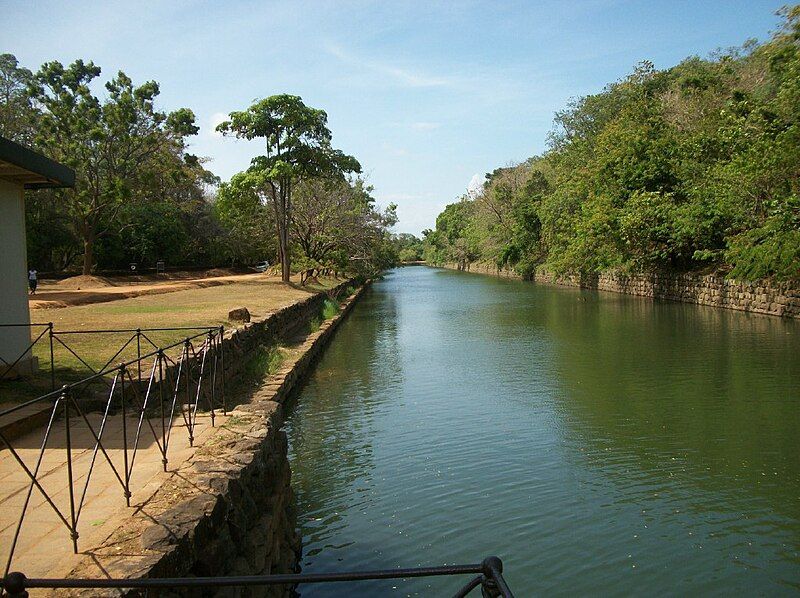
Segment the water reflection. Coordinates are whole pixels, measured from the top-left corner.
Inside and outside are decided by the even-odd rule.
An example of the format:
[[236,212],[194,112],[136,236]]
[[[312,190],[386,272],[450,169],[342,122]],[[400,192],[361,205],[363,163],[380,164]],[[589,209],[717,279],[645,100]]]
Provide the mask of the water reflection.
[[[504,558],[511,583],[529,592],[626,594],[650,590],[665,594],[750,592],[781,593],[800,587],[800,461],[798,447],[800,356],[800,322],[605,293],[564,289],[425,268],[406,268],[377,283],[341,328],[307,385],[290,420],[291,459],[306,549],[303,569],[313,571],[475,561],[494,551]],[[349,590],[363,595],[396,589],[414,596],[455,590],[454,580],[413,581],[388,584],[305,588],[302,595],[338,595]]]
[[[291,438],[290,449],[294,488],[297,498],[306,556],[311,557],[326,548],[345,549],[351,542],[328,543],[328,539],[340,532],[346,525],[343,514],[369,500],[369,487],[373,462],[374,412],[387,397],[378,391],[386,385],[401,383],[403,374],[396,356],[397,314],[393,297],[388,297],[376,304],[369,291],[362,301],[372,305],[370,311],[352,314],[341,326],[336,344],[327,351],[323,360],[316,366],[313,378],[300,390],[303,400],[298,402],[296,396],[290,399],[289,406],[293,413],[287,424],[287,432]],[[313,418],[305,414],[313,410]],[[358,356],[356,368],[353,357]]]

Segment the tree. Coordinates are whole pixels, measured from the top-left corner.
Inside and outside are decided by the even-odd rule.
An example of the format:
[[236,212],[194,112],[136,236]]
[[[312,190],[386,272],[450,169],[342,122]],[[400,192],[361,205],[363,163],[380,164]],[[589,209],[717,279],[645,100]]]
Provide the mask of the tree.
[[261,196],[268,198],[273,206],[282,272],[282,280],[288,283],[291,272],[290,241],[290,225],[292,218],[292,192],[295,185],[305,178],[313,176],[332,176],[361,171],[360,164],[352,157],[331,148],[331,133],[327,126],[327,114],[323,111],[306,106],[299,96],[280,94],[255,102],[247,110],[230,113],[230,120],[221,123],[216,129],[226,135],[233,134],[239,138],[251,139],[264,138],[266,154],[253,158],[251,165],[244,175],[249,185]]
[[295,201],[292,217],[293,237],[299,250],[299,257],[304,265],[305,276],[314,276],[316,271],[328,269],[362,273],[371,272],[381,267],[376,264],[383,263],[383,245],[389,229],[396,222],[395,205],[382,212],[376,206],[371,194],[372,188],[364,184],[363,180],[348,181],[343,176],[332,177],[316,177],[305,180],[296,188]]
[[31,143],[37,115],[27,91],[33,76],[30,70],[19,65],[15,56],[11,54],[0,54],[0,136],[28,145]]
[[313,275],[313,270],[332,266],[332,254],[343,249],[343,241],[354,229],[359,216],[359,208],[355,205],[353,189],[343,177],[314,177],[301,182],[295,189],[295,201],[291,217],[293,238],[295,239],[305,265],[304,270],[309,270]]
[[231,264],[251,264],[266,259],[273,260],[276,253],[273,217],[268,205],[262,201],[256,189],[251,184],[245,172],[233,176],[229,183],[223,183],[219,188],[214,206],[214,212],[223,229],[220,251],[222,257]]
[[715,268],[736,278],[800,280],[800,49],[800,6],[781,10],[785,25],[766,43],[747,42],[740,48],[718,53],[707,59],[692,57],[669,69],[658,72],[650,62],[641,62],[628,77],[607,86],[602,92],[571,102],[565,110],[557,113],[548,151],[516,167],[495,170],[471,205],[451,204],[438,217],[436,230],[425,232],[426,259],[441,261],[482,260],[513,267],[518,273],[528,277],[540,263],[556,274],[593,273],[614,269],[632,272],[681,271]]
[[373,187],[366,184],[360,177],[352,185],[352,203],[356,217],[350,226],[342,229],[341,235],[344,252],[340,252],[342,265],[346,256],[349,262],[344,270],[348,270],[362,276],[372,276],[397,262],[397,253],[391,239],[389,229],[397,223],[396,204],[390,203],[383,211],[379,210],[372,195]]
[[398,260],[401,262],[410,262],[419,261],[423,259],[424,246],[423,241],[412,234],[408,233],[401,233],[393,236],[392,240],[398,254]]
[[473,224],[476,203],[465,196],[459,202],[447,205],[442,213],[437,216],[435,231],[424,231],[426,245],[425,260],[433,264],[439,264],[447,262],[456,262],[459,269],[465,269],[468,264],[476,259],[479,255]]
[[78,60],[65,68],[60,62],[50,62],[43,65],[34,78],[28,90],[41,112],[40,125],[34,140],[37,146],[54,159],[76,169],[76,187],[61,192],[77,233],[83,241],[83,274],[90,274],[95,263],[94,249],[97,240],[115,221],[116,215],[125,202],[132,199],[134,190],[146,170],[167,149],[177,155],[184,151],[184,138],[197,132],[193,113],[185,108],[168,114],[156,110],[154,104],[159,92],[159,85],[152,80],[136,87],[122,71],[105,86],[109,95],[103,102],[91,92],[90,82],[100,75],[101,69],[92,63]]
[[[166,251],[142,258],[152,265],[155,260],[162,259],[171,265],[204,266],[214,262],[216,240],[224,235],[224,230],[214,211],[212,202],[221,180],[203,167],[204,160],[183,152],[173,145],[166,145],[141,171],[133,186],[133,190],[139,210],[149,210],[174,213],[175,217],[167,219],[167,224],[172,227],[176,238],[183,236],[179,251],[171,253]],[[135,217],[136,211],[127,211],[119,223],[120,227],[115,229],[125,238],[130,228],[147,228],[139,234],[148,235],[147,230],[153,233],[157,230],[146,223],[148,219]],[[155,241],[154,246],[161,246],[169,241]]]
[[27,251],[28,263],[40,271],[63,270],[71,266],[81,251],[81,246],[64,215],[63,206],[54,198],[52,190],[41,190],[27,195],[25,203]]

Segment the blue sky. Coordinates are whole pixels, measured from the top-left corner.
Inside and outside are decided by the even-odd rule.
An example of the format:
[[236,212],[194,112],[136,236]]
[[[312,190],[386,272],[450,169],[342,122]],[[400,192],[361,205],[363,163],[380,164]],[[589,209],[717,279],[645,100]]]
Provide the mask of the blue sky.
[[328,113],[335,146],[358,157],[381,205],[397,202],[400,221],[395,230],[415,233],[432,226],[439,210],[465,192],[472,179],[499,166],[517,162],[544,150],[554,111],[564,108],[570,98],[600,91],[605,84],[625,76],[639,60],[652,60],[658,68],[670,67],[689,55],[705,56],[716,48],[739,45],[748,38],[766,39],[779,22],[774,13],[784,2],[763,0],[634,2],[611,0],[535,2],[190,2],[12,2],[0,0],[0,52],[13,52],[24,66],[34,69],[47,60],[91,59],[103,68],[103,81],[121,68],[137,82],[155,78],[161,85],[161,108],[191,107],[202,130],[192,141],[191,151],[211,159],[207,167],[225,179],[248,166],[250,158],[260,152],[259,143],[220,138],[212,129],[229,112],[246,108],[253,100],[277,93],[293,93]]

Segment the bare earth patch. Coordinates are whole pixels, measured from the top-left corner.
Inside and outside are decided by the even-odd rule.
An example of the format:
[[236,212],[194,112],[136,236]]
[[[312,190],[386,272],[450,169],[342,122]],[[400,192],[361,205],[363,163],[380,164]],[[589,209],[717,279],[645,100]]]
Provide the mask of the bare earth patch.
[[64,289],[76,290],[107,287],[117,286],[111,279],[99,276],[87,275],[80,275],[71,277],[58,281],[56,284],[59,288]]
[[[163,294],[188,289],[231,284],[236,282],[269,280],[273,282],[280,279],[257,273],[249,274],[231,274],[227,270],[218,269],[201,274],[193,273],[191,277],[186,273],[177,273],[157,276],[141,276],[107,277],[81,275],[58,281],[41,281],[36,294],[30,296],[29,305],[32,310],[59,308],[120,300],[145,295]],[[214,276],[214,272],[225,275]]]

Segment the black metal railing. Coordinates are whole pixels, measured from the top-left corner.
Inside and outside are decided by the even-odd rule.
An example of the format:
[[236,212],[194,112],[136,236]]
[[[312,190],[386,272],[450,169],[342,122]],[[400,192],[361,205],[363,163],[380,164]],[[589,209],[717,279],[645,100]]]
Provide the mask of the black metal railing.
[[[52,322],[46,323],[0,323],[0,331],[4,328],[28,328],[30,341],[24,350],[11,361],[0,356],[0,381],[11,378],[29,381],[35,374],[19,376],[15,369],[29,356],[33,357],[35,348],[48,360],[47,369],[49,375],[50,390],[54,391],[60,386],[58,378],[59,374],[57,364],[56,351],[61,351],[71,360],[70,367],[61,369],[69,370],[73,380],[76,364],[79,371],[85,371],[92,374],[105,370],[127,351],[133,356],[134,347],[137,360],[141,360],[143,355],[166,344],[156,342],[151,338],[154,333],[178,333],[182,336],[201,332],[218,331],[221,327],[198,326],[192,327],[155,327],[118,329],[57,330]],[[81,354],[71,339],[97,335],[110,337],[123,336],[119,343],[119,349],[98,366],[91,366],[89,357]],[[137,371],[140,381],[142,376],[141,365]],[[43,343],[48,346],[38,350]]]
[[454,598],[465,597],[476,588],[481,587],[482,596],[488,598],[513,598],[513,594],[509,588],[503,576],[503,564],[499,558],[493,556],[475,564],[352,572],[242,576],[218,577],[114,579],[62,579],[46,578],[28,579],[23,573],[15,572],[6,575],[3,582],[4,593],[10,598],[27,598],[27,589],[132,589],[153,590],[176,589],[197,590],[210,588],[268,586],[280,585],[295,586],[301,584],[413,578],[441,576],[470,575],[475,576],[454,594]]
[[[29,342],[24,350],[10,361],[0,354],[0,381],[9,378],[17,378],[17,369],[26,358],[33,357],[33,350],[46,336],[49,340],[50,372],[50,386],[51,390],[55,390],[55,375],[53,342],[54,342],[53,330],[54,326],[53,323],[42,324],[16,323],[5,323],[0,325],[0,329],[12,329],[27,328],[29,331]],[[27,376],[21,378],[27,381]]]
[[[8,574],[34,490],[38,490],[68,531],[75,553],[78,549],[78,525],[98,458],[106,462],[120,486],[127,505],[130,506],[132,476],[143,433],[151,436],[161,456],[163,470],[167,471],[171,434],[177,417],[181,418],[191,447],[195,439],[198,411],[203,403],[213,427],[217,410],[227,413],[224,389],[223,327],[205,329],[166,346],[157,347],[146,334],[151,331],[198,330],[194,329],[142,329],[121,331],[134,333],[112,359],[118,358],[131,343],[137,343],[137,357],[110,367],[108,363],[98,371],[62,342],[93,374],[48,393],[0,412],[1,418],[41,405],[41,412],[50,411],[34,464],[26,464],[10,437],[0,428],[0,447],[5,446],[28,480],[22,507],[10,546],[5,569]],[[40,472],[49,441],[58,421],[64,422],[64,447],[50,449],[50,453],[64,448],[68,504],[57,505],[54,496],[43,487]],[[88,431],[93,445],[85,477],[76,493],[72,436],[77,426]],[[122,463],[114,463],[103,440],[110,420],[117,415],[121,416]],[[99,384],[104,393],[99,425],[93,426],[87,414],[85,388],[91,384]],[[86,334],[90,331],[71,331],[54,333],[52,325],[48,325],[51,348],[58,335]],[[156,348],[145,353],[142,349],[142,338]],[[120,331],[91,331],[100,334]]]

